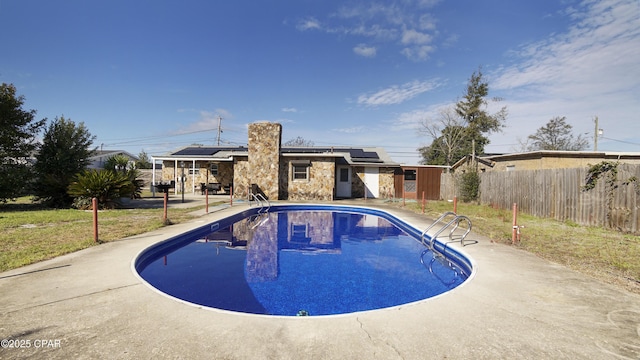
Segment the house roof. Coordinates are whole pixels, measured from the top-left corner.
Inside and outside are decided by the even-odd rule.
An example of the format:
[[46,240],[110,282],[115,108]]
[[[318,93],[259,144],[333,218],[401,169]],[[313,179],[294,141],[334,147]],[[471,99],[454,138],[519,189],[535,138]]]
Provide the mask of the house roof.
[[[472,154],[468,154],[463,157],[451,166],[451,170],[454,170],[466,163],[473,160],[473,156]],[[494,165],[494,161],[492,161],[489,157],[485,157],[477,156],[476,154],[475,158],[478,162],[483,164],[484,165],[489,167],[493,167]]]
[[[523,152],[519,153],[497,154],[487,154],[475,157],[479,162],[487,166],[492,167],[499,162],[522,160],[532,160],[546,158],[599,159],[614,160],[640,160],[640,152],[605,152],[583,151],[566,151],[540,150],[539,151]],[[471,160],[472,155],[466,155],[451,166],[452,171]]]
[[219,153],[234,152],[246,152],[248,149],[241,147],[186,147],[170,154],[173,156],[214,156]]
[[579,158],[588,159],[592,158],[597,159],[601,159],[620,160],[625,159],[640,160],[640,152],[607,152],[585,151],[564,151],[542,150],[537,151],[503,154],[487,156],[483,156],[484,159],[498,162],[501,161],[535,159],[554,157],[557,158]]
[[[376,147],[282,147],[280,151],[282,157],[331,157],[343,159],[347,164],[367,166],[399,166],[399,164],[393,161],[388,155],[384,149]],[[188,146],[166,154],[158,156],[151,156],[155,160],[184,160],[182,161],[195,160],[230,161],[235,157],[244,157],[248,156],[248,148],[243,146],[233,147],[217,147],[195,146]]]
[[95,150],[92,156],[88,159],[93,160],[98,160],[102,158],[105,158],[121,154],[126,156],[134,160],[139,160],[138,157],[126,151],[122,150]]

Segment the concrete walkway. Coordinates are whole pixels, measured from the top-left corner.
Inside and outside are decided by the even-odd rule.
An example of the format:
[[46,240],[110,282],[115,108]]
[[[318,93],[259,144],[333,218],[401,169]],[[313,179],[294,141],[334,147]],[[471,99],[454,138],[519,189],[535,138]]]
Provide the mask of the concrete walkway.
[[[10,339],[9,344],[23,348],[0,348],[0,359],[28,358],[81,359],[160,359],[557,359],[640,359],[640,297],[600,282],[512,247],[496,244],[477,234],[469,235],[480,241],[463,249],[477,263],[475,276],[462,286],[439,297],[398,308],[327,317],[274,317],[238,314],[200,308],[179,302],[160,294],[138,280],[131,268],[133,258],[142,250],[152,244],[200,225],[245,209],[247,205],[235,205],[203,216],[187,224],[174,225],[157,231],[98,246],[54,259],[0,274],[0,339]],[[431,222],[422,216],[400,209],[388,207],[389,211],[422,229]]]

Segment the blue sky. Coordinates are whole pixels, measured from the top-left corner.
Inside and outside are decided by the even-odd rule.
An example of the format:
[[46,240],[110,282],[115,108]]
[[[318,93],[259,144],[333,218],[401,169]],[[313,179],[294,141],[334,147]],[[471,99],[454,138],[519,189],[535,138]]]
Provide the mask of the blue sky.
[[571,1],[442,0],[352,1],[168,1],[0,0],[0,82],[13,83],[26,98],[25,109],[36,109],[38,118],[62,116],[86,124],[98,147],[161,154],[192,143],[211,145],[217,144],[217,115],[222,117],[221,145],[246,145],[246,125],[256,121],[276,121],[283,124],[283,141],[300,136],[319,146],[383,146],[397,162],[413,164],[420,160],[417,148],[431,143],[432,139],[418,131],[421,123],[437,121],[439,111],[455,103],[464,93],[468,78],[481,65],[492,96],[504,99],[490,106],[493,111],[504,105],[510,110],[503,132],[491,135],[487,152],[498,153],[517,151],[520,143],[555,116],[565,116],[576,132],[593,140],[595,115],[604,133],[598,142],[598,150],[640,152],[640,2],[633,0]]

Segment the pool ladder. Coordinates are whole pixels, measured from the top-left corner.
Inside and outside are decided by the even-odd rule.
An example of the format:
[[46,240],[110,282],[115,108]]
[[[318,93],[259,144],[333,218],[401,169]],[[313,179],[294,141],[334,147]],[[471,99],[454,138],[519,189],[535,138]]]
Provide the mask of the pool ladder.
[[[466,216],[462,215],[458,215],[455,213],[450,211],[443,214],[427,228],[423,232],[421,236],[421,241],[424,246],[429,248],[433,252],[442,255],[446,252],[447,244],[458,241],[457,239],[454,239],[454,233],[458,228],[461,221],[465,221],[467,224],[467,228],[463,234],[460,237],[459,241],[462,246],[466,246],[465,241],[470,243],[468,244],[474,244],[478,242],[475,240],[465,240],[466,237],[470,232],[472,228],[472,221]],[[436,239],[443,231],[452,226],[453,225],[449,232],[449,241],[444,243],[444,247],[442,252],[439,251],[433,246]],[[453,218],[441,227],[428,240],[427,236],[427,232],[449,216],[453,216]]]
[[249,223],[252,224],[251,229],[254,229],[268,221],[268,216],[266,216],[268,212],[271,207],[271,203],[262,194],[258,194],[250,193],[250,198],[249,205],[250,207],[252,198],[260,207],[257,213],[253,215],[249,218]]
[[263,195],[258,193],[259,194],[250,193],[250,199],[249,204],[251,207],[251,202],[252,200],[256,202],[260,207],[258,211],[258,214],[264,213],[268,212],[271,206],[271,204],[268,199],[266,199]]

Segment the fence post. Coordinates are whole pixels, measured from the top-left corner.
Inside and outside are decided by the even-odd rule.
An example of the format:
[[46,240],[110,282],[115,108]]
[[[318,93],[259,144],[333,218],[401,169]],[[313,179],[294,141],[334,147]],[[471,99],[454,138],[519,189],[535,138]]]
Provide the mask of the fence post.
[[402,199],[403,201],[402,205],[403,207],[406,206],[405,195],[405,189],[403,184],[402,195]]
[[422,212],[424,215],[425,211],[425,194],[423,190],[422,192]]
[[98,243],[98,201],[96,197],[92,198],[93,214],[93,226],[94,238],[94,242]]
[[163,209],[163,224],[167,225],[167,217],[168,199],[168,190],[165,190],[163,193],[164,202]]
[[209,210],[209,201],[208,192],[208,188],[209,187],[205,188],[205,202],[206,206],[205,207],[205,213],[208,214]]
[[512,244],[515,244],[516,242],[518,226],[517,225],[517,203],[513,203],[513,218],[512,237]]
[[457,206],[458,200],[457,196],[454,196],[453,203],[453,211],[456,215],[457,213]]
[[233,206],[233,187],[234,186],[230,185],[230,206]]

